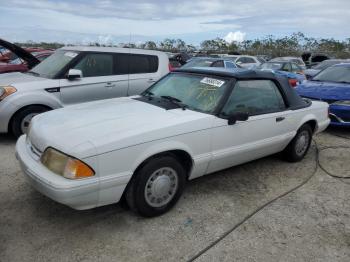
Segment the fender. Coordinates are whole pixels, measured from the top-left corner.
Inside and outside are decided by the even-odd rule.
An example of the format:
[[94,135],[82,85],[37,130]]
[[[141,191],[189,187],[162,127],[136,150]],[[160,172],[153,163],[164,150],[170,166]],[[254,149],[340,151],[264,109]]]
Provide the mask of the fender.
[[4,110],[1,115],[1,132],[8,133],[8,126],[14,114],[24,107],[32,105],[42,105],[52,109],[57,109],[63,107],[59,100],[59,98],[52,94],[48,93],[44,90],[38,91],[37,89],[32,91],[20,93],[20,92],[9,97],[1,103]]
[[310,113],[308,113],[308,114],[304,116],[298,124],[298,126],[297,130],[303,125],[307,122],[310,121],[314,121],[316,122],[315,131],[318,129],[318,122],[317,118],[314,114]]
[[133,173],[134,173],[139,166],[146,160],[155,155],[163,153],[168,151],[179,150],[184,151],[190,155],[192,159],[193,163],[193,168],[194,166],[193,153],[191,149],[185,144],[179,141],[164,141],[160,143],[159,142],[152,145],[146,148],[144,151],[140,152],[139,156],[136,158],[133,164],[131,169]]

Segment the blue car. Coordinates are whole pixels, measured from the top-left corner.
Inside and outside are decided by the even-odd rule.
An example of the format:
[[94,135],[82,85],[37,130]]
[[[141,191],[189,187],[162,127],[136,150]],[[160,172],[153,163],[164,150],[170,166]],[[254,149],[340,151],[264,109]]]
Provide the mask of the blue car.
[[303,73],[303,69],[295,63],[294,62],[286,61],[276,61],[270,62],[271,61],[264,63],[257,68],[264,71],[271,71],[277,75],[281,75],[287,77],[290,81],[291,86],[295,86],[302,83],[306,78],[306,77]]
[[309,81],[307,81],[300,85],[296,88],[297,92],[303,97],[313,100],[321,100],[329,103],[330,107],[330,111],[331,125],[338,126],[350,126],[350,62],[345,64],[337,64],[322,71]]

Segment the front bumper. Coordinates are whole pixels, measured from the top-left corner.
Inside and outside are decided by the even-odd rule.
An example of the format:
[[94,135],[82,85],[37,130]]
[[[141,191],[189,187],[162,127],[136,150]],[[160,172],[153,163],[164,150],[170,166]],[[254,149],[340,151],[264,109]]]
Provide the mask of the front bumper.
[[6,133],[9,131],[8,128],[10,120],[14,113],[16,112],[17,108],[16,106],[7,100],[7,98],[6,98],[2,101],[0,101],[0,133]]
[[350,106],[342,105],[331,104],[330,107],[330,113],[331,123],[329,124],[336,126],[350,126]]
[[97,177],[77,180],[70,180],[53,173],[41,164],[40,160],[33,157],[29,144],[26,141],[26,136],[24,135],[18,139],[16,146],[16,156],[20,163],[21,168],[28,181],[35,189],[53,200],[76,209],[80,210],[93,208],[98,205],[99,195],[99,180]]

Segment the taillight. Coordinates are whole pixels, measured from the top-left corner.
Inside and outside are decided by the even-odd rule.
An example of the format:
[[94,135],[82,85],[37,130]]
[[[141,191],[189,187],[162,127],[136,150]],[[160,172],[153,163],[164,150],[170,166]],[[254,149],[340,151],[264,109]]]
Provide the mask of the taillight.
[[296,79],[289,79],[289,83],[292,87],[296,87],[298,84],[298,80]]

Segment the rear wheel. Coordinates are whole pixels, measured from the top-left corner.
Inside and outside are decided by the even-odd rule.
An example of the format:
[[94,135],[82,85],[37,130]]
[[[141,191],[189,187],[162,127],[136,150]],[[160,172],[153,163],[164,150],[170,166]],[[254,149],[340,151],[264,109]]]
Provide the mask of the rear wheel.
[[135,175],[128,187],[125,197],[128,204],[131,209],[146,217],[151,217],[160,215],[166,212],[173,207],[178,200],[182,193],[186,182],[186,174],[184,169],[175,157],[171,156],[160,156],[162,157],[155,158],[146,163]]
[[49,109],[43,106],[30,106],[21,110],[15,114],[12,120],[11,125],[11,130],[14,136],[18,137],[27,132],[29,127],[30,122],[33,117],[41,113],[48,111]]
[[283,154],[288,161],[292,162],[296,162],[300,161],[304,158],[308,151],[312,140],[312,129],[309,124],[304,124],[298,131],[296,135],[283,152]]

